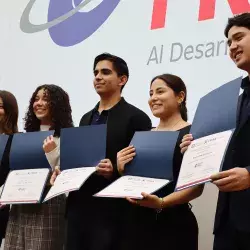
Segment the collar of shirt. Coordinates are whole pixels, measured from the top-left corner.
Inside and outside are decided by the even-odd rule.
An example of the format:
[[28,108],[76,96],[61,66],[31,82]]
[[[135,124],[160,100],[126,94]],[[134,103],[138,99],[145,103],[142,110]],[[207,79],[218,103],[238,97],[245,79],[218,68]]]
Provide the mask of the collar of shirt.
[[[123,97],[121,97],[121,100],[115,105],[111,108],[107,110],[103,110],[101,113],[101,114],[105,114],[107,111],[107,115],[110,111],[111,112],[117,109],[120,105],[124,103],[125,101]],[[96,111],[99,115],[99,110],[98,112],[100,102],[98,102],[93,110],[93,113],[96,113]]]
[[249,76],[246,77],[242,80],[241,87],[244,91],[247,97],[248,96],[249,98],[250,94],[250,83]]

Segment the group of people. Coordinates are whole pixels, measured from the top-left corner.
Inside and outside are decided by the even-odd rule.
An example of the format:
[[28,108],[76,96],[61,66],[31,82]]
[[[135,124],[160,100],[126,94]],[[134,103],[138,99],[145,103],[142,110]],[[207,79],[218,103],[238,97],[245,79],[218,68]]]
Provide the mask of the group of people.
[[[93,65],[94,79],[94,87],[100,99],[96,106],[82,117],[79,126],[107,124],[106,158],[99,163],[94,174],[87,180],[79,191],[72,192],[67,196],[61,195],[42,204],[24,204],[8,206],[0,205],[0,237],[5,239],[4,250],[57,250],[61,249],[74,250],[124,250],[143,249],[198,250],[198,225],[189,202],[202,194],[203,184],[177,192],[173,192],[179,173],[183,155],[193,139],[189,131],[191,126],[187,121],[187,110],[186,106],[187,92],[186,86],[180,77],[170,74],[157,75],[149,84],[149,105],[153,115],[160,120],[158,126],[153,129],[149,117],[141,110],[126,102],[122,95],[122,91],[129,78],[129,71],[126,63],[122,58],[105,53],[96,57]],[[250,186],[250,84],[248,76],[242,83],[243,93],[239,99],[238,118],[237,127],[226,154],[222,171],[210,178],[220,191],[215,222],[215,231],[214,250],[250,250]],[[92,196],[122,175],[126,166],[136,155],[136,148],[129,144],[135,132],[148,130],[157,131],[180,131],[173,158],[173,181],[155,194],[142,193],[143,200],[100,198]],[[61,87],[54,85],[41,85],[33,93],[24,119],[26,132],[54,130],[54,136],[47,137],[42,146],[52,170],[50,182],[46,187],[48,191],[60,172],[60,129],[73,127],[69,96]],[[225,32],[230,50],[230,55],[237,67],[250,73],[250,13],[245,13],[229,19]],[[13,134],[18,133],[18,107],[16,99],[10,92],[1,90],[0,95],[0,134],[10,135],[0,166],[0,187],[4,184],[10,170],[9,163],[9,156]]]

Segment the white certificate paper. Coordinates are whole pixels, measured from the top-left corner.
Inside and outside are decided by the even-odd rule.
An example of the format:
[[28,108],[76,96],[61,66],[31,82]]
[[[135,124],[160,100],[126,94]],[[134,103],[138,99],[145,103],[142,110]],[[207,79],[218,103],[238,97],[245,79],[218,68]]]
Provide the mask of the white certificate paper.
[[150,194],[154,193],[155,192],[166,185],[170,182],[169,180],[161,179],[149,178],[145,177],[131,176],[127,175],[129,176],[124,176],[118,179],[107,187],[93,196],[98,197],[102,197],[119,198],[123,198],[127,197],[135,199],[141,199],[144,197],[140,194],[143,192]]
[[224,158],[225,153],[232,135],[233,131],[227,131],[200,138],[193,141],[184,155],[176,187],[176,190],[180,190],[196,185],[210,181],[210,176],[219,172]]
[[50,171],[49,169],[32,169],[28,170],[15,170],[10,172],[8,176],[1,195],[0,202],[2,204],[12,204],[35,203],[39,203]]
[[44,202],[50,199],[59,195],[73,191],[79,190],[85,181],[96,171],[96,167],[83,167],[81,168],[77,168],[73,169],[63,170],[60,175],[58,175],[53,186],[51,188],[44,200]]

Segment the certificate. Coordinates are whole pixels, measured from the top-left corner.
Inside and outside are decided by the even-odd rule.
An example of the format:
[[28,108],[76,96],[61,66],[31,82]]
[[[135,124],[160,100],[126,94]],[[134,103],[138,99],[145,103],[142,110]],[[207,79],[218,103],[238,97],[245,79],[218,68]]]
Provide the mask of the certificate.
[[13,138],[10,153],[10,170],[35,169],[40,169],[44,168],[51,169],[51,168],[46,157],[42,146],[44,141],[48,136],[53,135],[53,131],[41,131],[37,132],[18,133],[13,136]]
[[87,179],[96,171],[96,167],[99,163],[99,162],[105,158],[106,150],[106,143],[107,125],[92,125],[90,126],[84,126],[76,128],[66,128],[61,130],[61,135],[60,150],[61,174],[57,176],[54,184],[46,196],[44,202],[52,198],[68,192],[79,190]]
[[66,193],[73,191],[79,190],[86,180],[96,171],[96,167],[82,167],[84,168],[79,168],[64,170],[61,173],[56,179],[54,185],[53,185],[48,193],[45,198],[44,201],[45,202],[52,198],[61,194]]
[[31,169],[27,170],[15,170],[10,172],[8,176],[1,195],[0,202],[2,204],[12,204],[39,203],[45,186],[46,181],[48,178],[49,173],[49,169]]
[[195,115],[190,132],[193,136],[194,140],[195,139],[233,129],[236,127],[237,109],[240,89],[242,78],[238,78],[223,85],[204,96],[200,100]]
[[224,158],[225,153],[229,144],[233,131],[229,130],[230,131],[226,131],[211,135],[194,140],[188,148],[184,155],[176,187],[177,191],[196,185],[210,181],[210,176],[219,172],[221,168]]
[[140,194],[143,192],[150,194],[154,193],[155,192],[166,185],[170,182],[169,180],[152,178],[132,176],[123,176],[107,187],[98,193],[93,196],[100,197],[122,198],[130,197],[129,198],[137,199],[141,199],[144,197]]
[[124,176],[120,178],[94,196],[99,197],[122,198],[127,197],[137,199],[141,199],[142,197],[141,193],[144,192],[151,194],[168,184],[173,178],[173,168],[172,164],[174,151],[179,133],[180,132],[166,131],[149,131],[145,132],[136,132],[131,142],[131,143],[136,149],[136,155],[132,162],[125,166]]

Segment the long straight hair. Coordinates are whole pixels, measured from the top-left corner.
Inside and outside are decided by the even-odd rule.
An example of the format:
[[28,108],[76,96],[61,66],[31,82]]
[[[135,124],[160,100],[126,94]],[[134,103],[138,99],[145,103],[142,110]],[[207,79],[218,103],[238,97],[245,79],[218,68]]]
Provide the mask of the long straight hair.
[[1,98],[3,102],[3,106],[5,114],[2,121],[1,122],[2,129],[4,134],[13,134],[18,132],[18,124],[17,126],[18,120],[18,112],[19,114],[17,100],[13,94],[9,92],[4,90],[0,90],[0,98]]

